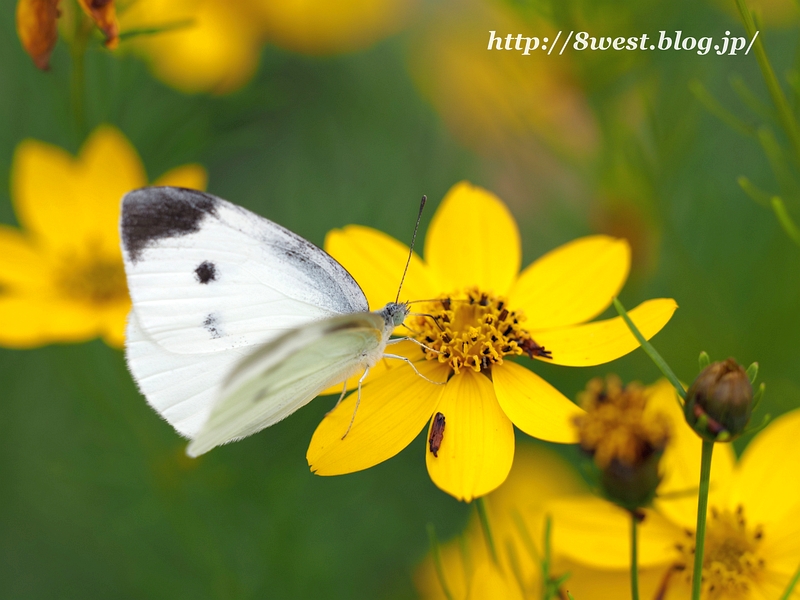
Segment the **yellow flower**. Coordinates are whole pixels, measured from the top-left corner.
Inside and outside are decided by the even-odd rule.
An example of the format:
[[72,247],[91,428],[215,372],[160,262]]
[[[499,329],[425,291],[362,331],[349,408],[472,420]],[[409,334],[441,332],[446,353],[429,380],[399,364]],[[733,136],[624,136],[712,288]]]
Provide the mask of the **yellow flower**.
[[[23,141],[16,150],[11,173],[12,198],[18,220],[23,230],[0,224],[0,346],[20,348],[33,347],[55,342],[78,342],[102,336],[109,345],[120,347],[124,340],[125,321],[130,305],[121,254],[118,226],[121,197],[126,191],[147,185],[146,174],[135,150],[119,131],[109,126],[101,126],[94,131],[75,159],[60,148],[34,140]],[[170,171],[155,183],[205,189],[205,170],[197,165],[187,165]]]
[[[452,133],[464,143],[482,154],[495,157],[499,154],[518,157],[530,152],[530,140],[536,140],[559,153],[581,159],[592,156],[597,148],[599,135],[597,124],[585,96],[578,85],[569,53],[559,57],[557,48],[550,57],[538,46],[524,56],[525,38],[554,39],[558,29],[542,18],[527,24],[501,3],[465,2],[455,3],[445,4],[428,19],[411,53],[410,70],[414,81],[421,93],[436,109]],[[495,31],[505,45],[507,35],[512,33],[511,50],[487,50],[491,31]],[[522,35],[520,50],[515,50],[517,33]]]
[[223,0],[137,0],[128,3],[121,15],[122,29],[128,31],[162,29],[160,33],[135,37],[125,44],[146,57],[156,75],[167,83],[185,92],[209,91],[216,93],[226,93],[237,89],[250,79],[257,67],[262,45],[269,43],[291,50],[313,54],[343,52],[362,48],[395,31],[404,23],[411,2],[407,0],[351,0],[327,3],[313,2],[306,0],[241,0],[234,2]]
[[[453,600],[537,600],[542,598],[542,577],[541,566],[547,503],[565,495],[588,494],[585,485],[566,461],[541,446],[524,445],[520,447],[512,470],[505,484],[486,498],[490,526],[498,556],[497,565],[492,559],[478,519],[474,514],[464,534],[440,547],[442,577],[437,574],[434,561],[430,555],[415,573],[415,584],[423,600],[442,600],[446,598],[442,579]],[[629,592],[630,583],[627,572],[594,570],[554,555],[549,576],[553,578],[569,573],[569,577],[561,587],[561,597],[566,598],[566,590],[581,600],[623,600]],[[655,589],[657,581],[653,573],[645,573],[642,581],[643,589]],[[552,530],[558,529],[558,522],[552,522]]]
[[[520,365],[503,359],[525,353],[539,360],[565,366],[590,366],[612,361],[638,347],[621,318],[585,323],[605,310],[624,283],[629,269],[629,247],[625,241],[602,236],[583,237],[548,253],[519,274],[521,247],[517,226],[505,205],[495,195],[463,181],[450,190],[432,220],[425,242],[425,262],[414,254],[403,290],[404,298],[428,300],[411,306],[424,316],[408,318],[407,324],[418,343],[404,342],[388,347],[412,361],[423,378],[400,361],[384,360],[366,382],[353,426],[343,440],[354,411],[356,395],[352,394],[327,415],[315,432],[306,456],[313,471],[323,476],[364,470],[393,456],[410,443],[430,419],[431,429],[426,460],[429,474],[437,486],[459,499],[468,500],[489,493],[505,480],[514,458],[514,424],[529,435],[554,442],[574,443],[577,438],[570,419],[582,411],[542,378]],[[403,244],[378,231],[356,225],[329,232],[324,247],[354,275],[374,309],[394,299],[408,251]],[[677,306],[672,299],[649,300],[630,312],[645,336],[651,337],[667,323]]]
[[[800,520],[796,517],[800,503],[800,457],[797,451],[797,440],[800,435],[800,410],[795,410],[776,420],[750,443],[738,463],[729,444],[715,445],[704,561],[702,599],[707,600],[759,600],[779,598],[800,563]],[[690,584],[693,561],[701,441],[685,422],[670,384],[661,381],[650,401],[670,419],[672,434],[662,459],[663,478],[653,510],[645,510],[645,517],[640,527],[640,565],[649,573],[658,572],[660,582],[658,591],[664,600],[688,600],[691,596]],[[599,498],[583,498],[555,501],[548,509],[554,520],[553,546],[557,551],[588,567],[610,571],[628,569],[630,558],[630,514]],[[800,591],[795,591],[793,598],[800,597]]]
[[335,2],[320,2],[313,0],[251,0],[261,16],[266,38],[270,43],[293,51],[311,54],[327,54],[351,51],[364,48],[397,31],[405,24],[416,0],[351,0]]
[[255,72],[261,47],[260,27],[250,1],[227,2],[223,0],[138,0],[128,3],[120,18],[122,31],[162,29],[158,33],[135,36],[123,43],[123,47],[132,49],[146,58],[156,76],[180,90],[187,92],[207,91],[224,94],[243,85]]

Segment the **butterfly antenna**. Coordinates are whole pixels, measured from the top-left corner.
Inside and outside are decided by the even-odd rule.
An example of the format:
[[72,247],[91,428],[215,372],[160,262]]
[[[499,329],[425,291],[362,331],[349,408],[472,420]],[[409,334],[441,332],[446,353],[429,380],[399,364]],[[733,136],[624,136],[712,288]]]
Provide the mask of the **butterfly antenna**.
[[402,277],[395,302],[396,303],[398,302],[403,283],[409,267],[411,258],[412,258],[415,241],[423,210],[427,199],[426,195],[423,195],[420,203],[418,215],[413,233],[408,257]]

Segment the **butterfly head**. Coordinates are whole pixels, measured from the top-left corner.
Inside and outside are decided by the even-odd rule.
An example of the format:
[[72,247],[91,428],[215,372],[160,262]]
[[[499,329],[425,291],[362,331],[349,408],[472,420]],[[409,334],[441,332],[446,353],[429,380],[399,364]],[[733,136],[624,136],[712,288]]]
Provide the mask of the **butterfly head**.
[[409,312],[409,307],[407,303],[403,302],[389,302],[380,312],[383,317],[387,325],[388,326],[392,326],[392,328],[402,325]]

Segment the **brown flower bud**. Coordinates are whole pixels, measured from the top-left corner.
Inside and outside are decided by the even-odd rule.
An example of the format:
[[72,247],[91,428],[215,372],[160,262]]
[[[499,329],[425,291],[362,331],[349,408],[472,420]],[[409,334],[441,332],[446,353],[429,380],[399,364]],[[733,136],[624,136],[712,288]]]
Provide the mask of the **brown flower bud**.
[[17,31],[24,48],[39,69],[46,70],[49,66],[49,59],[57,40],[58,35],[57,26],[57,19],[59,15],[58,0],[19,0],[16,13]]
[[84,11],[95,23],[105,36],[105,44],[107,48],[114,49],[118,44],[118,40],[119,26],[117,20],[114,2],[113,0],[77,0]]
[[580,403],[587,413],[575,419],[581,449],[591,456],[599,472],[600,484],[604,494],[608,499],[629,510],[633,510],[650,505],[660,480],[659,471],[659,461],[669,439],[669,423],[665,415],[657,411],[647,410],[647,404],[651,393],[650,389],[633,382],[625,387],[617,376],[609,375],[605,381],[598,379],[590,381],[585,391],[579,395]]
[[730,357],[725,361],[713,363],[704,368],[688,390],[684,411],[687,422],[701,437],[710,441],[730,441],[742,433],[750,420],[753,404],[753,388],[745,369]]

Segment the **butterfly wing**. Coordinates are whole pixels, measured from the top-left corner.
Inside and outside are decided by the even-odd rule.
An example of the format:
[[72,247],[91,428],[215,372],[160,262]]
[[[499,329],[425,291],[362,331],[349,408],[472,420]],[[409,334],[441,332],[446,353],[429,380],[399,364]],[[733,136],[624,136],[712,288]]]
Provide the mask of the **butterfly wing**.
[[127,328],[126,352],[129,368],[150,405],[182,435],[193,438],[208,417],[213,403],[219,398],[223,381],[239,361],[255,348],[299,325],[337,315],[368,311],[366,297],[346,270],[325,252],[277,224],[219,198],[192,190],[164,187],[132,191],[122,201],[121,233],[126,273],[133,304]]
[[127,193],[122,202],[121,234],[125,267],[138,325],[148,337],[166,351],[179,354],[200,354],[262,344],[288,330],[310,321],[342,314],[368,311],[367,300],[358,285],[342,266],[321,249],[277,224],[214,196],[193,190],[167,187],[151,187]]
[[213,403],[218,396],[222,383],[233,367],[247,353],[238,349],[198,354],[177,354],[165,350],[144,332],[133,310],[128,318],[126,334],[126,356],[129,368],[140,390],[152,408],[184,437],[193,438],[208,417]]
[[327,388],[346,379],[365,367],[371,358],[381,353],[387,337],[384,317],[375,313],[360,313],[313,323],[292,331],[266,344],[245,358],[236,365],[220,390],[220,397],[211,410],[208,418],[187,449],[189,456],[198,456],[217,446],[252,434],[281,420],[306,404]]

